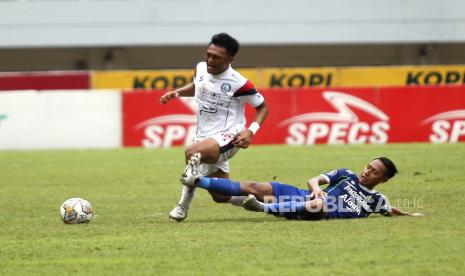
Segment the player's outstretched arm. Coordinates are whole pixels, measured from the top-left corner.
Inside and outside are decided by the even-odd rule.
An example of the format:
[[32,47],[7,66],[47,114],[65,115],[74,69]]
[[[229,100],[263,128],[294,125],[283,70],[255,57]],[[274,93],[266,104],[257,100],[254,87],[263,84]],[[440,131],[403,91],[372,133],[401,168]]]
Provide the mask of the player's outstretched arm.
[[189,97],[194,96],[195,92],[195,86],[193,82],[191,83],[186,85],[180,88],[170,91],[167,92],[160,97],[160,103],[162,104],[166,104],[173,99],[180,97]]
[[391,216],[405,216],[420,217],[425,215],[422,213],[410,213],[402,210],[396,207],[391,207],[391,211],[386,215]]
[[249,128],[244,130],[237,134],[235,138],[231,143],[237,147],[244,148],[248,148],[251,142],[253,137],[258,130],[259,128],[266,118],[268,114],[268,108],[265,102],[264,102],[255,108],[256,112],[253,121],[249,127]]

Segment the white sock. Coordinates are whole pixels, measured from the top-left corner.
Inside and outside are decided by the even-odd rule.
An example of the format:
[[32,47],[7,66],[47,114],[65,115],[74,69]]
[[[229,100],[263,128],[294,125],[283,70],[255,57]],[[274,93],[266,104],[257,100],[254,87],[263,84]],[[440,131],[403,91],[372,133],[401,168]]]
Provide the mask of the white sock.
[[178,203],[183,205],[187,208],[185,209],[189,209],[191,204],[192,200],[194,197],[196,191],[196,187],[190,188],[186,186],[183,186],[183,188],[180,201]]
[[246,199],[246,196],[231,196],[230,200],[227,202],[230,203],[233,205],[238,206],[242,206],[243,201]]

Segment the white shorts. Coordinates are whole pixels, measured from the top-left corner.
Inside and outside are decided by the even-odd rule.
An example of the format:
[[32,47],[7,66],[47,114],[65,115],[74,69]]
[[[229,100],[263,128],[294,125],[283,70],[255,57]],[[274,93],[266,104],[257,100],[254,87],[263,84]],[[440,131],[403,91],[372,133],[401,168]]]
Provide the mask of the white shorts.
[[[220,156],[217,162],[213,164],[209,164],[203,163],[200,166],[200,170],[201,174],[207,176],[219,170],[220,170],[226,173],[230,172],[229,168],[229,164],[228,160],[234,156],[238,152],[240,148],[236,147],[230,143],[234,137],[239,131],[235,132],[231,131],[225,131],[206,138],[212,138],[219,144],[220,148]],[[195,142],[197,142],[206,139],[205,137],[204,139],[200,139]]]

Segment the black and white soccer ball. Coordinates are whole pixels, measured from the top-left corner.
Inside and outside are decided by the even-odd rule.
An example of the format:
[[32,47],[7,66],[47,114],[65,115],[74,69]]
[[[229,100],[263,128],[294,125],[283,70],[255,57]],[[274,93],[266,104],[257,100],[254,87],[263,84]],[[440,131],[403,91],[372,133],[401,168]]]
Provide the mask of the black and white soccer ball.
[[87,223],[91,221],[93,217],[93,211],[91,203],[84,199],[80,198],[70,198],[63,203],[60,208],[60,215],[64,223],[69,224],[78,224]]

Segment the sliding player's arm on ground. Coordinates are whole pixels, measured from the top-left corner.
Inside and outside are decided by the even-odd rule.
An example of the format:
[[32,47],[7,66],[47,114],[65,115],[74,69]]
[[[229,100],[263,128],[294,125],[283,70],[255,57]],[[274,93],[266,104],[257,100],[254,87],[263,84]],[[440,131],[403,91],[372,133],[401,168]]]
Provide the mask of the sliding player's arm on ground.
[[404,211],[399,208],[391,206],[390,211],[385,215],[390,216],[409,216],[418,217],[423,216],[423,213],[411,213]]
[[321,175],[312,178],[307,181],[307,185],[308,185],[310,191],[312,192],[310,197],[315,197],[313,198],[321,197],[325,197],[326,195],[326,193],[318,186],[328,184],[328,179]]
[[166,92],[166,93],[161,96],[160,101],[161,104],[165,104],[172,100],[173,99],[180,97],[190,97],[194,96],[195,92],[195,86],[193,82],[184,86],[171,91]]

